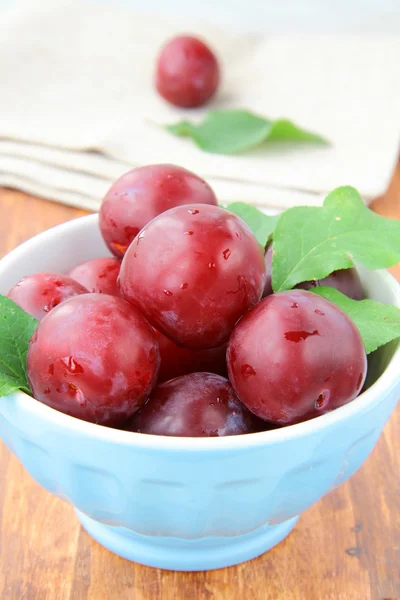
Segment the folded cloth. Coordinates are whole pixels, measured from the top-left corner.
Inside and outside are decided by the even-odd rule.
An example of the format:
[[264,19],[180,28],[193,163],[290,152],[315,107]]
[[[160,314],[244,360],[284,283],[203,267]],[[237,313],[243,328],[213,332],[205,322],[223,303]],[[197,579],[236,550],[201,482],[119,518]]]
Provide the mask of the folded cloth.
[[[132,167],[132,165],[111,159],[97,152],[82,152],[58,149],[44,146],[4,140],[0,140],[0,185],[19,188],[24,191],[50,199],[55,199],[70,205],[91,210],[98,210],[100,202],[115,179]],[[220,202],[226,204],[232,201],[244,200],[256,205],[278,211],[296,204],[306,205],[320,203],[322,199],[319,195],[296,190],[292,190],[237,180],[220,179],[215,177],[207,177],[208,182],[212,185]]]
[[[244,200],[279,209],[295,204],[319,204],[324,194],[336,186],[350,184],[356,186],[367,200],[385,191],[398,156],[400,113],[400,81],[397,76],[400,51],[400,38],[372,36],[274,37],[258,34],[232,34],[204,24],[171,22],[163,18],[140,14],[128,8],[76,0],[40,0],[16,0],[11,6],[2,10],[0,24],[0,77],[3,84],[0,96],[0,185],[8,185],[74,205],[95,210],[113,180],[133,166],[158,162],[172,162],[193,170],[210,181],[221,201]],[[330,139],[332,147],[266,145],[241,155],[227,156],[206,154],[187,139],[172,137],[160,125],[183,119],[200,119],[208,108],[239,107],[250,109],[269,118],[285,117]],[[153,79],[155,60],[160,47],[170,36],[182,31],[202,35],[216,51],[222,63],[223,79],[219,93],[207,108],[192,110],[176,109],[161,99],[154,90]]]

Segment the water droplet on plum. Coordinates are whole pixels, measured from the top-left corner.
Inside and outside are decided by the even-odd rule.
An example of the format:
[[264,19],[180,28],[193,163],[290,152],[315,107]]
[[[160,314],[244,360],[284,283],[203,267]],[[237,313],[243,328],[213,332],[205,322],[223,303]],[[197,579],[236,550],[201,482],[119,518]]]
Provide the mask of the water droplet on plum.
[[137,245],[139,245],[142,240],[145,236],[146,230],[142,230],[137,237]]
[[320,393],[320,394],[315,402],[315,408],[318,410],[325,408],[328,403],[330,394],[329,391],[325,391]]
[[285,332],[284,336],[286,340],[297,343],[305,340],[309,337],[312,336],[319,335],[319,331],[315,330],[313,332],[301,331],[293,331]]
[[252,366],[248,364],[244,364],[243,366],[242,364],[241,370],[242,376],[245,378],[256,375],[256,371],[255,370]]
[[63,359],[62,358],[63,365],[64,364],[69,372],[73,374],[82,374],[84,371],[83,367],[71,356],[68,357]]

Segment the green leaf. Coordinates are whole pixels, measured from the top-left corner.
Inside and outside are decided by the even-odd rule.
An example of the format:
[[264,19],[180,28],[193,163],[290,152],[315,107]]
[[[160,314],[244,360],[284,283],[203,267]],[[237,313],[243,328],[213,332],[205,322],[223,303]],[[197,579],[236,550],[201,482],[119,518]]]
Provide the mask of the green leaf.
[[253,206],[243,202],[234,202],[229,204],[226,209],[242,218],[252,231],[260,244],[264,247],[266,246],[272,236],[274,230],[278,219],[278,215],[267,215]]
[[335,270],[349,268],[354,262],[362,264],[371,269],[377,269],[392,266],[400,260],[400,222],[379,216],[365,206],[358,192],[354,188],[348,186],[335,189],[326,197],[323,207],[293,207],[280,215],[274,233],[274,249],[272,267],[272,285],[275,292],[291,289],[300,282],[324,278]]
[[302,129],[286,119],[281,119],[274,121],[269,120],[245,110],[236,110],[228,109],[209,111],[202,123],[192,123],[186,120],[170,125],[165,126],[168,131],[178,136],[191,137],[197,146],[206,152],[220,154],[230,154],[243,152],[270,140],[274,141],[313,142],[328,144],[329,142],[319,135]]
[[26,370],[26,363],[29,341],[38,325],[38,321],[26,313],[16,304],[11,300],[4,296],[0,296],[0,396],[6,396],[18,389],[20,389],[30,394],[30,390]]
[[349,298],[335,289],[327,286],[323,286],[309,290],[313,293],[326,298],[335,304],[345,312],[353,321],[359,330],[366,350],[367,354],[371,353],[379,347],[399,337],[400,337],[400,309],[392,305],[385,304],[369,299],[358,301]]
[[292,122],[286,119],[279,119],[272,123],[272,126],[268,138],[270,140],[287,140],[297,142],[314,142],[329,145],[329,141],[321,136],[312,132],[302,129]]

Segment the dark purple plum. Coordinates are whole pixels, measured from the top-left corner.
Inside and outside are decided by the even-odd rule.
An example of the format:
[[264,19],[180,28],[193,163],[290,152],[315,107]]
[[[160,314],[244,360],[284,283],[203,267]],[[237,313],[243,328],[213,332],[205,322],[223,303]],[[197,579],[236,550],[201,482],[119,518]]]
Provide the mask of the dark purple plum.
[[127,428],[132,431],[156,435],[194,437],[215,437],[250,433],[266,429],[266,425],[249,412],[237,397],[229,381],[219,375],[201,372],[182,376],[161,384],[155,389],[152,395],[139,414],[135,416]]

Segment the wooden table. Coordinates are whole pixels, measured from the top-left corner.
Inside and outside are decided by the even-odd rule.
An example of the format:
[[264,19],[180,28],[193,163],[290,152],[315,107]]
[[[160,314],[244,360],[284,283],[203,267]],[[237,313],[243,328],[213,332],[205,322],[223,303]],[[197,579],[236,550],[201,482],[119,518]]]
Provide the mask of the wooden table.
[[[276,548],[255,560],[235,567],[215,571],[184,574],[153,569],[128,562],[110,553],[90,538],[80,526],[71,507],[41,489],[29,476],[15,457],[0,442],[0,600],[7,600],[234,600],[396,600],[400,599],[400,404],[367,462],[351,480],[327,496],[306,512],[292,534]],[[84,212],[11,191],[0,190],[0,256],[26,239],[56,224],[81,216]],[[382,214],[400,217],[400,164],[388,192],[374,203],[374,208]]]

